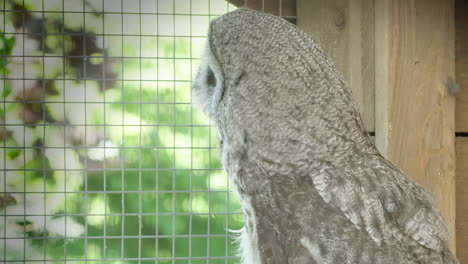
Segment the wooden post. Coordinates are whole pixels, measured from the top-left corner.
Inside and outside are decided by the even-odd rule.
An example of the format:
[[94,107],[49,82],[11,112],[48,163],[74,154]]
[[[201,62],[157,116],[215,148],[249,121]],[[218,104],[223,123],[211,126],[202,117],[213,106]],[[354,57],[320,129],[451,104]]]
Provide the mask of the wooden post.
[[456,142],[457,168],[456,172],[457,176],[456,183],[456,193],[457,197],[456,210],[456,229],[457,237],[456,235],[457,243],[457,256],[461,264],[462,263],[468,263],[468,252],[466,249],[468,241],[468,189],[467,191],[468,183],[468,137],[457,137]]
[[388,73],[389,69],[389,44],[389,22],[388,5],[390,0],[375,0],[375,17],[379,19],[375,19],[375,54],[379,54],[375,58],[375,101],[378,102],[374,104],[375,118],[375,142],[376,146],[383,155],[388,159],[388,136],[389,128],[388,130],[389,96],[389,77]]
[[457,255],[461,263],[468,263],[468,251],[465,249],[468,242],[468,136],[468,45],[468,2],[461,0],[455,0],[455,7],[456,49],[456,81],[461,89],[460,93],[456,95],[456,131],[460,133],[456,140],[456,156],[457,160],[456,181],[456,222],[457,244]]
[[454,18],[453,1],[423,0],[399,0],[389,1],[389,33],[388,76],[388,157],[419,183],[433,192],[444,217],[449,224],[451,236],[449,247],[455,251],[455,183],[454,115],[455,101],[453,96],[448,94],[447,81],[455,75],[454,60]]
[[468,132],[468,14],[468,1],[456,0],[456,71],[456,80],[462,89],[460,93],[456,95],[456,132]]
[[376,140],[383,140],[386,147],[386,156],[405,171],[414,180],[434,193],[437,204],[449,225],[450,233],[449,247],[455,252],[455,148],[454,144],[455,128],[454,118],[455,102],[454,96],[448,93],[447,80],[455,77],[454,30],[454,14],[453,1],[423,0],[376,0],[376,13],[386,15],[386,21],[380,21],[379,27],[384,26],[386,32],[377,36],[376,43],[383,43],[382,54],[376,54],[385,58],[376,58],[376,64],[380,65],[377,69],[376,76],[383,76],[383,80],[377,80],[377,93],[387,97],[380,110],[380,102],[376,103],[376,110],[386,118],[376,120],[377,131],[385,131],[387,137],[383,138],[376,134]]
[[455,77],[454,36],[454,19],[453,0],[442,1],[434,0],[352,0],[333,0],[329,1],[309,0],[298,0],[297,23],[314,37],[324,49],[335,61],[339,70],[347,77],[365,120],[368,130],[376,132],[376,143],[382,154],[401,168],[417,182],[433,192],[438,206],[449,225],[451,236],[449,246],[455,252],[455,153],[454,138],[455,126],[454,122],[455,100],[447,91],[447,79]]

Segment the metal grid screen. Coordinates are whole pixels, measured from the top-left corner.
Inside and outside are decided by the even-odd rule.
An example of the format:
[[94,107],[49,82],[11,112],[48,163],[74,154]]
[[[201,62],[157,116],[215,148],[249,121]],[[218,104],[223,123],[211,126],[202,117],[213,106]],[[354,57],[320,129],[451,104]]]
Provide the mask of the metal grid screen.
[[0,261],[21,263],[238,263],[229,229],[241,229],[243,219],[237,197],[229,191],[229,180],[221,167],[217,135],[208,118],[191,106],[190,81],[196,70],[204,43],[210,19],[235,8],[222,0],[3,0],[1,18],[0,69],[2,102],[0,108],[2,145],[1,149],[0,238]]

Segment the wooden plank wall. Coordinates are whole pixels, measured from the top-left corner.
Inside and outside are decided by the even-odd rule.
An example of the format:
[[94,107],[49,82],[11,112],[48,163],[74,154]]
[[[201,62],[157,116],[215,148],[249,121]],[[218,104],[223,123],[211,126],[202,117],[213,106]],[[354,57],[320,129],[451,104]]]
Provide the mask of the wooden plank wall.
[[387,12],[388,18],[387,88],[387,109],[380,110],[387,113],[387,124],[382,124],[388,132],[387,142],[387,157],[401,168],[417,182],[427,188],[434,193],[437,204],[449,225],[451,236],[449,246],[455,252],[455,119],[455,97],[448,93],[447,84],[448,79],[455,77],[454,4],[453,0],[375,0],[383,2],[383,12]]
[[456,155],[457,159],[456,182],[456,222],[457,244],[457,255],[461,263],[468,263],[468,252],[467,248],[468,240],[468,15],[468,2],[464,0],[455,0],[455,7],[456,51],[456,80],[462,90],[456,97],[456,129],[458,136],[456,139]]
[[352,1],[344,0],[314,1],[306,0],[298,0],[297,5],[297,24],[307,32],[311,34],[328,55],[333,58],[338,69],[345,77],[349,83],[364,120],[366,127],[369,132],[374,132],[374,106],[375,108],[374,98],[374,0],[356,0]]
[[456,142],[457,170],[456,171],[457,176],[456,179],[456,220],[457,256],[461,264],[462,263],[468,263],[468,252],[467,248],[468,238],[468,189],[467,191],[468,183],[468,137],[457,137]]
[[456,80],[462,89],[461,93],[456,95],[456,132],[468,132],[468,1],[456,0]]
[[375,128],[377,146],[384,156],[399,166],[413,179],[433,192],[443,215],[449,224],[451,235],[450,248],[455,251],[455,165],[454,122],[455,101],[453,96],[447,93],[446,81],[455,76],[454,57],[454,15],[453,0],[442,1],[434,0],[334,0],[328,1],[312,0],[298,0],[298,24],[313,36],[334,59],[338,67],[348,78],[355,97],[359,103],[370,131]]

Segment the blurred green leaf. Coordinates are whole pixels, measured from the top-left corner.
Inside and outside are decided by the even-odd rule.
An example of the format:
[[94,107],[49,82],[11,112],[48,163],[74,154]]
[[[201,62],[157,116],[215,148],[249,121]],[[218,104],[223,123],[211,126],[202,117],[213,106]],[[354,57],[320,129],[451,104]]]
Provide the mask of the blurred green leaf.
[[[8,38],[3,37],[4,43],[5,54],[7,55],[11,55],[13,49],[16,42],[15,37],[13,36]],[[2,49],[2,55],[4,51]]]
[[46,182],[50,184],[55,184],[56,182],[52,168],[49,161],[46,157],[41,155],[38,155],[29,161],[28,161],[24,167],[20,168],[25,170],[25,177],[27,182],[32,184],[38,180],[43,180],[44,178]]
[[15,149],[8,149],[7,154],[8,157],[12,160],[18,157],[21,153],[21,149],[19,148]]
[[[4,33],[1,33],[1,35],[0,40],[2,44],[0,50],[0,56],[1,54],[0,63],[0,75],[8,74],[9,72],[7,68],[8,60],[9,57],[4,56],[7,55],[11,55],[16,42],[15,38],[14,36],[7,38]],[[4,91],[4,98],[6,97]]]
[[[2,86],[3,90],[2,95],[3,98],[7,98],[11,93],[12,89],[11,90],[11,85],[8,81],[4,81],[4,85]],[[3,112],[0,112],[0,114],[3,114]]]

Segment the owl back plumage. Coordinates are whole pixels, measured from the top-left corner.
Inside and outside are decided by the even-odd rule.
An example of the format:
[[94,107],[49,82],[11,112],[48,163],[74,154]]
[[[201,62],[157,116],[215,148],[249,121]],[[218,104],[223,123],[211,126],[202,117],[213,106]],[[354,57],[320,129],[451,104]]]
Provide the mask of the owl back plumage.
[[447,227],[428,192],[411,180],[399,169],[380,155],[365,129],[348,85],[329,58],[308,34],[281,18],[248,9],[240,9],[217,18],[211,23],[205,55],[193,84],[193,93],[197,102],[216,124],[222,144],[222,161],[242,202],[246,224],[241,236],[241,255],[245,264],[300,263],[459,263],[446,247],[448,234]]

